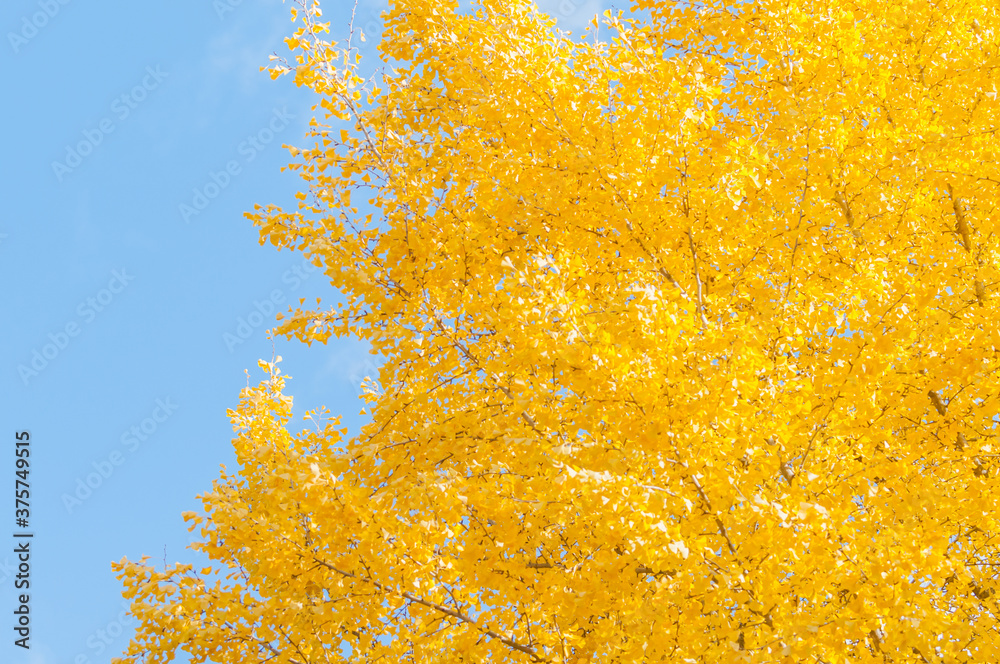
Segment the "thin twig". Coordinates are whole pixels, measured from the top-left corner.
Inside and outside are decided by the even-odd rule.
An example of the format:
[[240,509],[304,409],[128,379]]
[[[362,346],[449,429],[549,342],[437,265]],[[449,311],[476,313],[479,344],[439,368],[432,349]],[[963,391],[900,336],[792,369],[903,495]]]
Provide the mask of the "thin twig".
[[548,661],[540,656],[534,648],[516,641],[512,638],[504,636],[488,628],[479,627],[476,621],[462,612],[417,596],[408,591],[398,592],[369,577],[363,577],[337,568],[322,560],[315,559],[317,563],[345,577],[367,582],[382,592],[395,593],[412,602],[432,609],[478,629],[486,636],[498,640],[508,646],[531,657],[532,661],[540,662]]
[[699,267],[697,254],[690,229],[688,229],[687,234],[689,240],[689,244],[693,259],[695,277],[695,281],[697,286],[696,294],[697,298],[697,310],[701,319],[703,329],[708,326],[708,321],[705,315],[702,288],[702,283],[700,277]]
[[720,530],[720,533],[726,541],[728,548],[731,554],[736,555],[737,551],[720,517],[716,515],[711,503],[697,478],[692,473],[689,477],[696,489],[700,497],[708,509],[715,517],[716,523]]

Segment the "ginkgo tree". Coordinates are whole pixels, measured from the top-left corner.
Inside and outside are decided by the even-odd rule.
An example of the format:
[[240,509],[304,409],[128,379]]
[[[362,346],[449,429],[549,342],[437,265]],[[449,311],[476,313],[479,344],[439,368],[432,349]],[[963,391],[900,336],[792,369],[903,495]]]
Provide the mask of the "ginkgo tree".
[[629,11],[606,12],[587,34],[573,36],[525,0],[392,0],[379,44],[382,77],[363,79],[356,49],[328,40],[318,4],[299,4],[290,55],[269,70],[316,92],[316,118],[289,166],[305,183],[295,210],[259,206],[250,216],[265,242],[309,256],[343,300],[327,308],[289,310],[274,332],[309,344],[347,336],[363,339],[384,362],[362,396],[369,421],[352,439],[330,413],[314,414],[317,426],[291,433],[291,398],[275,362],[231,413],[240,468],[203,496],[204,512],[186,514],[212,566],[155,568],[145,559],[114,564],[139,627],[121,662],[165,662],[184,651],[196,662],[825,662],[1000,662],[998,567],[998,269],[1000,12],[996,3],[967,0],[635,0]]

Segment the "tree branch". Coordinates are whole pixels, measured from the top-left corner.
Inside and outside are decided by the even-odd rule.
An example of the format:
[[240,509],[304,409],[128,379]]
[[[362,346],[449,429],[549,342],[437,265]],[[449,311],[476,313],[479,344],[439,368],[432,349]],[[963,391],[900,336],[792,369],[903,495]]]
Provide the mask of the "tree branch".
[[497,640],[512,648],[529,656],[535,662],[544,662],[548,660],[540,656],[535,649],[487,628],[480,627],[475,620],[459,611],[417,596],[408,591],[398,592],[371,578],[361,576],[339,569],[320,559],[314,558],[317,563],[344,577],[366,582],[383,592],[396,594],[411,602],[430,608],[440,613],[456,619],[477,629],[486,636]]

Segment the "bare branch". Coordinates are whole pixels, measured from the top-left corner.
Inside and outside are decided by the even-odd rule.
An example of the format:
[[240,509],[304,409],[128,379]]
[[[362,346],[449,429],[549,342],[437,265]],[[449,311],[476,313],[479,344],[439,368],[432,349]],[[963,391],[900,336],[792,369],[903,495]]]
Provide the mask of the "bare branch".
[[965,217],[962,207],[961,200],[956,196],[950,182],[947,187],[957,221],[956,226],[956,231],[962,239],[963,245],[967,252],[971,252],[971,229]]
[[382,592],[395,594],[409,601],[432,609],[442,614],[456,619],[477,629],[486,636],[498,640],[508,646],[531,657],[532,661],[543,662],[548,660],[540,656],[535,649],[487,628],[480,627],[476,621],[462,612],[417,596],[408,591],[398,592],[369,577],[364,577],[339,569],[320,559],[313,558],[318,564],[345,577],[369,583]]
[[947,406],[935,390],[930,390],[928,394],[934,406],[938,412],[942,416],[947,416]]
[[700,497],[705,504],[709,512],[715,516],[716,523],[720,530],[720,533],[726,541],[728,548],[731,554],[736,555],[737,551],[720,517],[716,515],[711,503],[697,478],[692,473],[689,477],[696,489]]
[[686,232],[689,240],[689,246],[693,257],[695,282],[697,286],[696,294],[697,298],[697,310],[701,319],[703,328],[708,325],[708,321],[704,312],[703,289],[699,269],[698,258],[690,229]]

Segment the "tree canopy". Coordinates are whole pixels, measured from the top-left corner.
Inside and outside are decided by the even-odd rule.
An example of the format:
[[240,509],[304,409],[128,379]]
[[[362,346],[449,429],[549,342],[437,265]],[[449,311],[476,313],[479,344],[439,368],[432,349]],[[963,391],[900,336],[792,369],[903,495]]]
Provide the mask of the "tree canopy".
[[315,92],[319,101],[306,145],[290,148],[293,169],[304,181],[297,210],[258,206],[250,215],[264,242],[306,254],[344,298],[338,305],[288,311],[274,332],[309,343],[347,336],[365,340],[384,362],[362,396],[369,422],[351,439],[328,414],[300,434],[290,432],[291,402],[275,362],[231,413],[240,468],[203,496],[204,513],[188,515],[213,566],[154,568],[145,559],[114,564],[140,627],[121,662],[165,662],[184,650],[197,662],[311,664],[321,662],[983,662],[1000,660],[997,594],[997,347],[998,77],[1000,16],[994,3],[968,0],[634,1],[629,12],[604,13],[599,31],[570,36],[526,0],[476,0],[469,10],[450,0],[392,0],[379,46],[384,75],[365,81],[351,45],[330,42],[315,3],[293,9],[292,57],[269,70]]

